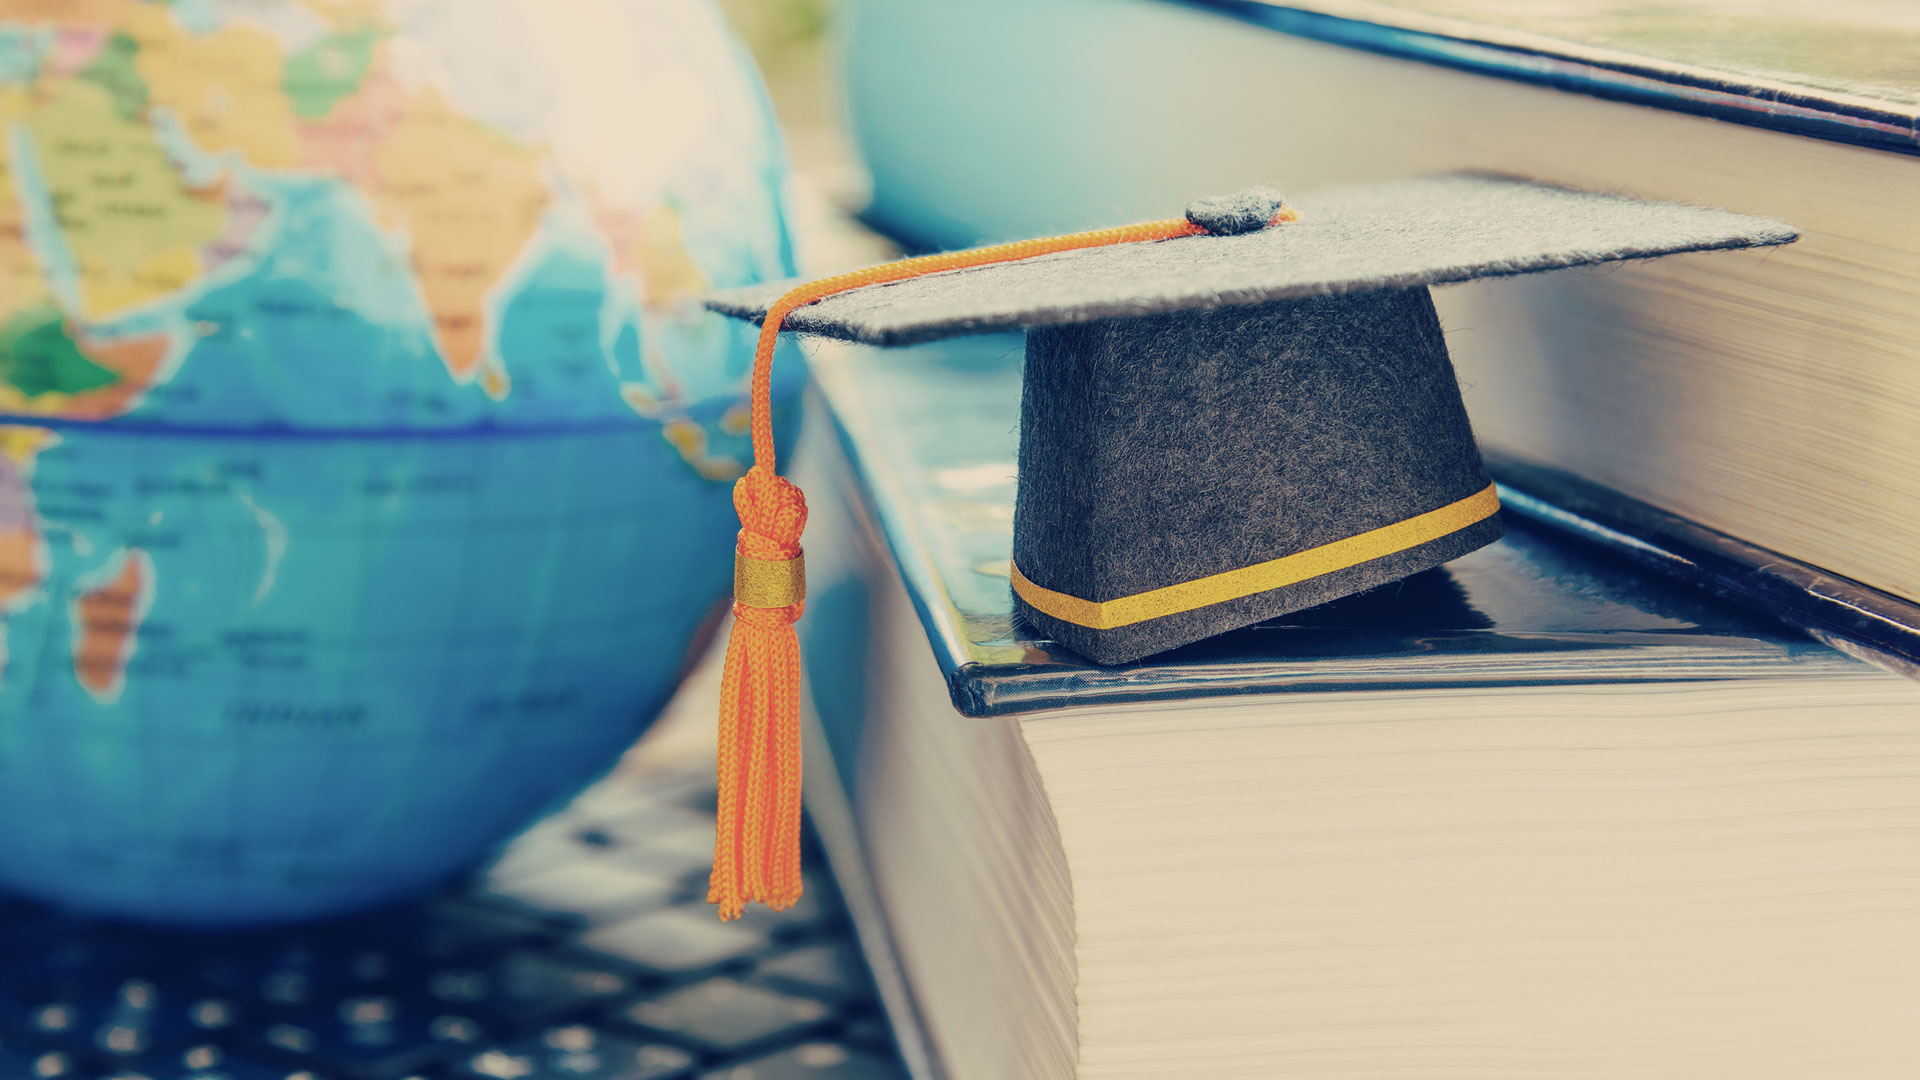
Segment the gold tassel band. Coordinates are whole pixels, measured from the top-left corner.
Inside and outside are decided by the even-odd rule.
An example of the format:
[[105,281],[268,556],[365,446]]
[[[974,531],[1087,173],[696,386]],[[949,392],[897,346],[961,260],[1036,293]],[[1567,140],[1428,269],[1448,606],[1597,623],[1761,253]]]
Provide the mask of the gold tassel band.
[[1016,565],[1010,571],[1015,592],[1036,609],[1057,619],[1094,629],[1112,629],[1290,585],[1427,543],[1484,520],[1500,510],[1496,486],[1491,484],[1477,493],[1437,509],[1400,522],[1263,563],[1108,601],[1091,601],[1046,588],[1030,581]]
[[776,560],[758,559],[736,551],[734,597],[739,603],[755,608],[784,608],[800,603],[806,596],[804,554],[798,552],[790,559]]

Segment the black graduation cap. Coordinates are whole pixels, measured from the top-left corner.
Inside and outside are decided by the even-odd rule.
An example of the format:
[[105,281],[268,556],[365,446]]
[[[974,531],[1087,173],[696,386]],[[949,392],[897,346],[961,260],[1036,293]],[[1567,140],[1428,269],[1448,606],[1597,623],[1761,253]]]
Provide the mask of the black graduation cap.
[[[791,330],[880,345],[901,345],[974,332],[1025,328],[1027,338],[1012,575],[1019,613],[1040,631],[1101,663],[1121,663],[1396,580],[1456,558],[1499,538],[1498,497],[1480,459],[1427,285],[1676,253],[1788,243],[1798,235],[1788,225],[1720,210],[1587,193],[1488,175],[1455,175],[1336,190],[1289,203],[1298,220],[1265,228],[1280,200],[1265,189],[1193,204],[1188,215],[1207,234],[1068,251],[855,288],[793,310],[783,322]],[[715,296],[711,308],[760,321],[786,284]]]

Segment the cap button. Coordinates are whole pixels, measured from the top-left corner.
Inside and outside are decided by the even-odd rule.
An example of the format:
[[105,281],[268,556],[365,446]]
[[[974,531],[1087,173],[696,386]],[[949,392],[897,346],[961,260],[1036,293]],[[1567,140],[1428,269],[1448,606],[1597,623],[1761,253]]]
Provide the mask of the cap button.
[[1188,221],[1214,235],[1237,235],[1257,231],[1267,226],[1283,205],[1282,193],[1272,187],[1260,186],[1229,195],[1203,197],[1190,203],[1184,212]]

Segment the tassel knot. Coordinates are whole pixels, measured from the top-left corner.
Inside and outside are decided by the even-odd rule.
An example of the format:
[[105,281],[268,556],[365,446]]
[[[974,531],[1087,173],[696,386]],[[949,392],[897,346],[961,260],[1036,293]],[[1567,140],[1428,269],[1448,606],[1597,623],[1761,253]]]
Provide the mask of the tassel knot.
[[799,552],[799,539],[806,523],[807,509],[804,496],[800,489],[765,465],[755,464],[734,486],[733,499],[741,524],[738,549],[740,553],[762,560],[789,559]]

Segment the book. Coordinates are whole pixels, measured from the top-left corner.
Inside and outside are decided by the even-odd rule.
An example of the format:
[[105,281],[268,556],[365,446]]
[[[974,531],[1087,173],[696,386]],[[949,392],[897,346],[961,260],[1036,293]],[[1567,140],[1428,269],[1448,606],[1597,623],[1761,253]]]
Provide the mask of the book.
[[1837,6],[1797,18],[1730,0],[1711,9],[1596,3],[1536,7],[1483,0],[1161,3],[1144,0],[990,0],[977,4],[855,1],[843,10],[848,119],[874,177],[873,221],[923,246],[948,247],[1162,215],[1198,193],[1272,181],[1290,192],[1465,168],[1492,169],[1570,186],[1722,207],[1779,218],[1801,230],[1801,242],[1773,253],[1688,257],[1514,284],[1449,286],[1434,293],[1481,442],[1518,463],[1560,471],[1749,548],[1757,560],[1726,586],[1780,604],[1766,567],[1778,557],[1813,572],[1803,596],[1785,609],[1813,626],[1836,611],[1820,597],[1843,592],[1882,637],[1874,649],[1912,668],[1920,658],[1920,352],[1920,214],[1906,212],[1920,186],[1920,17],[1910,5]]
[[1502,542],[1404,582],[1127,666],[1096,667],[1015,624],[1008,580],[1021,339],[1002,334],[896,351],[814,345],[815,390],[791,474],[809,493],[810,600],[800,627],[807,678],[807,800],[917,1075],[953,1077],[1525,1077],[1910,1075],[1920,1044],[1906,1007],[1920,992],[1920,685],[1844,655],[1768,618],[1639,570],[1598,547],[1516,515]]

